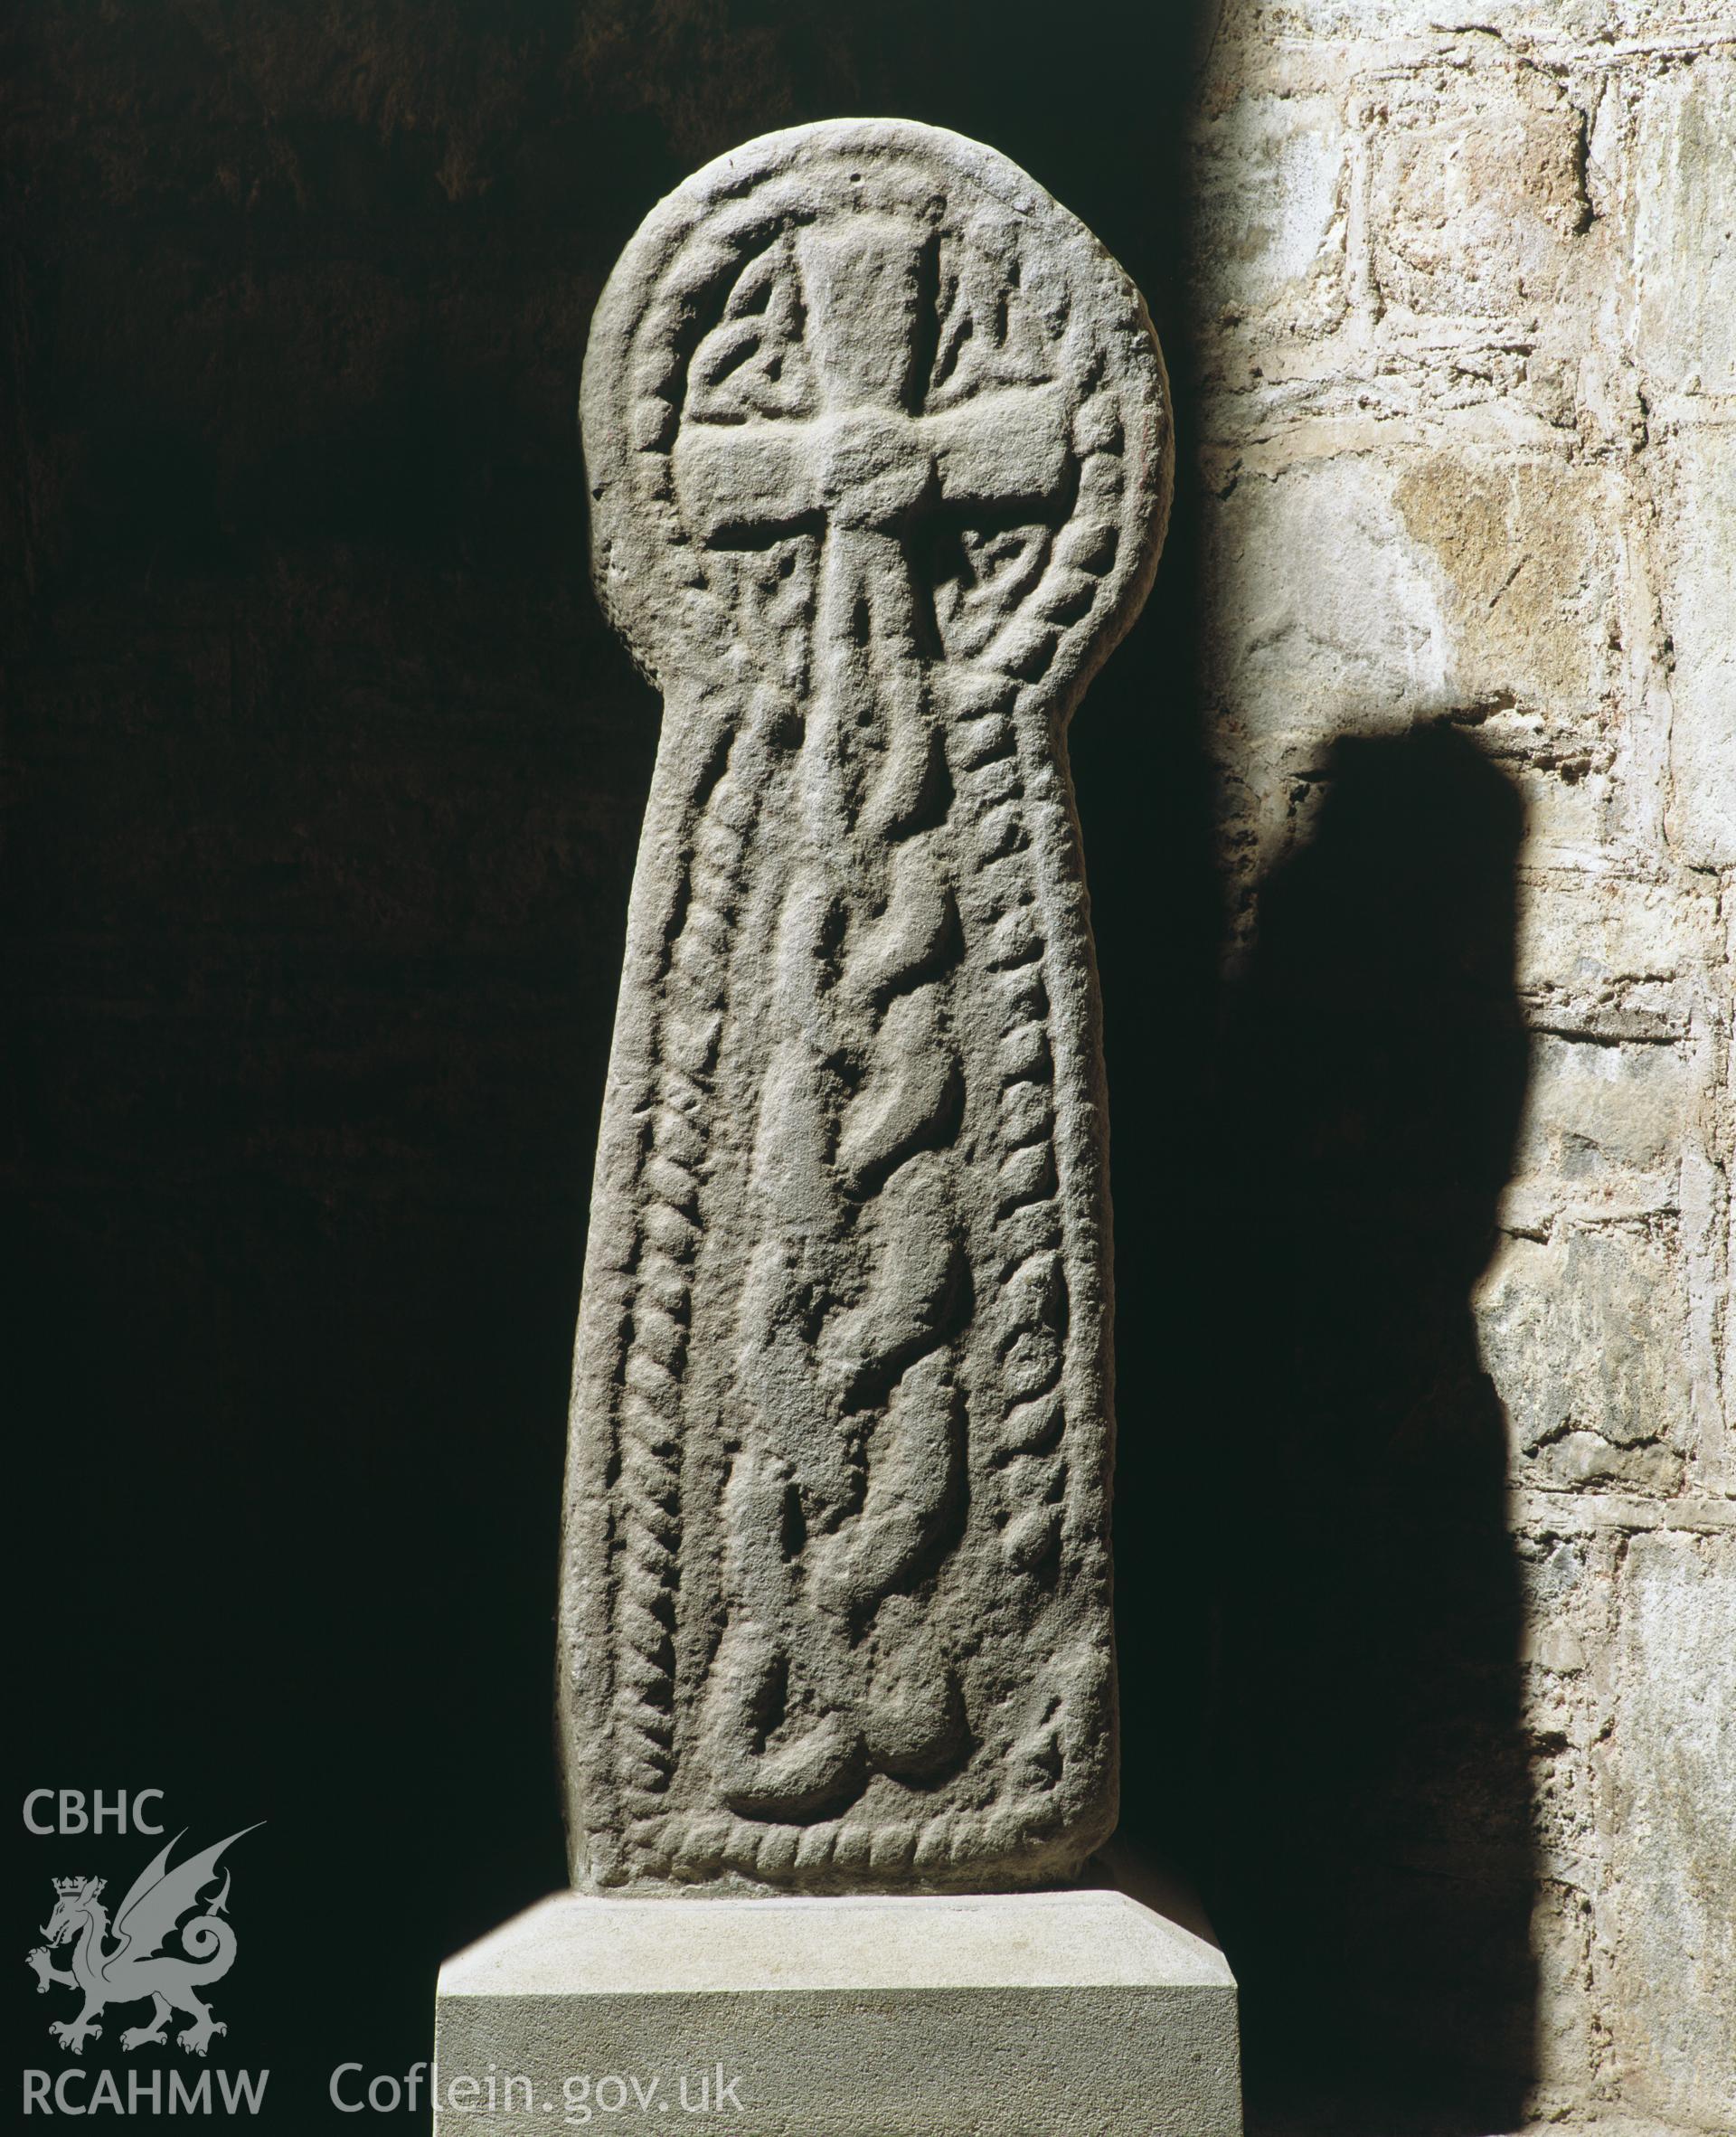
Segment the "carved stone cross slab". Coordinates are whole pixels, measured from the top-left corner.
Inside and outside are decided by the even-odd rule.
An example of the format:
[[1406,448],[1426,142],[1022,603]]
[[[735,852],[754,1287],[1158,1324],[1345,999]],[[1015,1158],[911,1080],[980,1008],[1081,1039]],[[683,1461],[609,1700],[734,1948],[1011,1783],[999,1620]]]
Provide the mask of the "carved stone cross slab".
[[851,120],[764,137],[702,170],[646,220],[603,294],[585,366],[582,418],[599,596],[665,701],[663,734],[639,858],[599,1157],[575,1376],[562,1601],[561,1716],[576,1883],[977,1890],[1064,1877],[1114,1823],[1117,1745],[1108,1547],[1111,1418],[1106,1130],[1092,947],[1063,735],[1079,695],[1146,593],[1167,509],[1171,443],[1162,362],[1137,292],[1085,230],[1003,156],[953,135],[903,122]]

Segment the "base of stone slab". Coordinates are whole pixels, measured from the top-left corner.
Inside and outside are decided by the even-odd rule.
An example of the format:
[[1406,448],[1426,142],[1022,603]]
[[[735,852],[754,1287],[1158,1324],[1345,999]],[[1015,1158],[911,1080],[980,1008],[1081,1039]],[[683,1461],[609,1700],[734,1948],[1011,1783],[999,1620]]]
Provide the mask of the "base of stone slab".
[[434,2126],[438,2137],[519,2137],[583,2127],[637,2137],[731,2129],[743,2137],[1218,2137],[1241,2133],[1235,1981],[1219,1949],[1204,1936],[1114,1888],[973,1896],[637,1899],[559,1894],[515,1918],[443,1966],[438,1988]]

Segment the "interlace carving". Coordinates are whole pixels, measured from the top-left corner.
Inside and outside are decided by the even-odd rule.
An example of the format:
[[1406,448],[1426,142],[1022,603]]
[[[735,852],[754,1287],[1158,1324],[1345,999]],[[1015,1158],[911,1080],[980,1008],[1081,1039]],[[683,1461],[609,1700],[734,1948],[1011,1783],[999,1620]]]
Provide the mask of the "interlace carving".
[[599,592],[666,703],[637,885],[598,1171],[576,1374],[563,1605],[562,1704],[578,1881],[910,1886],[1024,1882],[1066,1873],[1114,1820],[1114,1688],[1109,1609],[1109,1308],[1100,1055],[1085,896],[1061,737],[1082,686],[1144,598],[1168,503],[1168,431],[1160,360],[1135,292],[1086,232],[1002,157],[949,135],[896,122],[841,122],[764,138],[696,175],[648,219],[604,295],[587,361],[583,417]]

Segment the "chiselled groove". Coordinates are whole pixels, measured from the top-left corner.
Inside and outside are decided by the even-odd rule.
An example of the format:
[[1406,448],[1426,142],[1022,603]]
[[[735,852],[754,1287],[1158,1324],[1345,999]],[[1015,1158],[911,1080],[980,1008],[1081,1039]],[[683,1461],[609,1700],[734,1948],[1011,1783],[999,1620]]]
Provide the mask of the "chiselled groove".
[[[983,1317],[995,1368],[995,1425],[991,1433],[991,1461],[1007,1447],[1054,1442],[1064,1429],[1064,1405],[1057,1403],[1033,1421],[1033,1399],[1048,1395],[1061,1376],[1061,1348],[1050,1322],[1065,1319],[1063,1231],[1052,1146],[1052,1060],[1046,1030],[1047,993],[1025,969],[1041,961],[1044,946],[1022,860],[1029,846],[1019,789],[1014,732],[1010,721],[992,721],[983,718],[968,726],[957,775],[965,808],[967,841],[980,876],[996,876],[998,897],[1012,907],[989,937],[987,985],[991,999],[1000,1005],[994,1059],[998,1156],[994,1193],[994,1261],[1000,1272],[999,1286]],[[1028,1559],[1018,1548],[1016,1519],[1006,1534],[1009,1555]],[[1047,1284],[1029,1281],[1041,1271]]]
[[1108,1616],[1107,1220],[1089,938],[1061,737],[1085,679],[1144,596],[1168,483],[1161,368],[1136,294],[1083,232],[1005,160],[951,137],[893,122],[846,122],[767,138],[691,181],[649,219],[605,293],[587,363],[584,421],[599,591],[643,665],[670,693],[642,856],[593,1224],[573,1428],[573,1534],[588,1540],[563,1580],[575,1874],[594,1882],[897,1888],[1064,1877],[1113,1819],[1114,1707]]
[[630,1832],[646,1873],[679,1883],[703,1883],[726,1868],[775,1882],[788,1882],[793,1871],[913,1870],[929,1873],[990,1861],[1011,1843],[1041,1839],[1059,1822],[1059,1810],[1016,1820],[1003,1813],[946,1812],[872,1827],[839,1820],[797,1830],[727,1816],[648,1821]]
[[727,949],[765,756],[760,719],[745,728],[703,804],[666,973],[667,1009],[658,1031],[665,1046],[641,1179],[640,1247],[630,1335],[622,1362],[619,1434],[621,1516],[618,1533],[620,1595],[616,1626],[617,1700],[615,1721],[624,1795],[629,1810],[662,1794],[672,1773],[675,1732],[674,1622],[680,1539],[681,1388],[690,1330],[692,1268],[697,1245],[706,1087],[728,993]]

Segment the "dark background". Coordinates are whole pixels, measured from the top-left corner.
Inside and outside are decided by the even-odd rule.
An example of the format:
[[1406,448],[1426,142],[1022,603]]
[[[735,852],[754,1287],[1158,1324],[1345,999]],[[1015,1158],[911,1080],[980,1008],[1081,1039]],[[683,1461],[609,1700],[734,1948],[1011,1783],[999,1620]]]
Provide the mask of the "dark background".
[[[1183,289],[1195,230],[1183,139],[1209,6],[900,0],[847,9],[808,0],[349,1],[34,0],[6,33],[5,336],[9,1383],[21,1570],[14,1801],[29,1787],[164,1788],[168,1822],[200,1844],[263,1818],[231,1858],[241,1960],[217,1996],[223,2062],[272,2071],[265,2127],[354,2128],[326,2104],[335,2064],[400,2074],[426,2051],[439,1960],[564,1879],[550,1720],[557,1502],[586,1197],[629,880],[657,715],[589,596],[574,407],[587,321],[605,273],[647,207],[703,160],[769,127],[850,112],[912,115],[992,140],[1084,218],[1145,289],[1170,358],[1184,445],[1194,403]],[[1187,457],[1159,589],[1080,714],[1074,746],[1108,1008],[1120,1295],[1120,1550],[1127,1824],[1200,1880],[1242,1978],[1253,2126],[1465,2132],[1513,2124],[1529,2055],[1529,1839],[1514,1695],[1515,1574],[1499,1513],[1499,1408],[1477,1364],[1465,1295],[1485,1253],[1524,1073],[1510,988],[1515,807],[1504,781],[1448,732],[1340,750],[1315,844],[1271,886],[1255,962],[1220,988],[1222,891],[1201,743],[1196,502]],[[155,1840],[31,1837],[8,1934],[23,1958],[64,1873],[131,1880]],[[55,2068],[50,2016],[21,1966],[10,1994],[23,2065]]]

